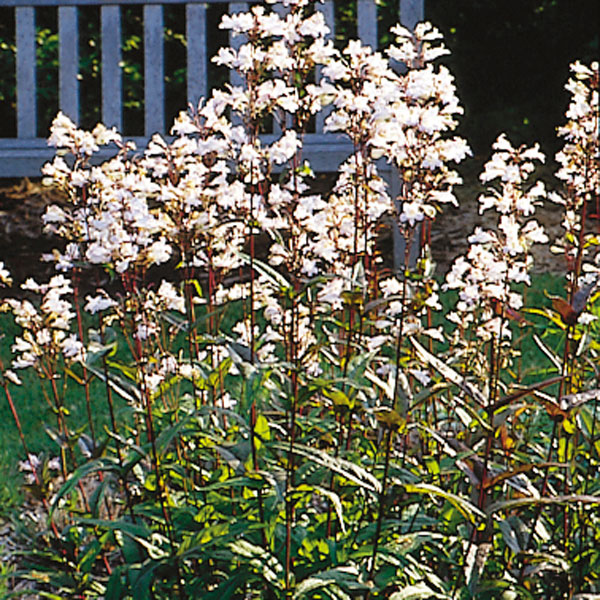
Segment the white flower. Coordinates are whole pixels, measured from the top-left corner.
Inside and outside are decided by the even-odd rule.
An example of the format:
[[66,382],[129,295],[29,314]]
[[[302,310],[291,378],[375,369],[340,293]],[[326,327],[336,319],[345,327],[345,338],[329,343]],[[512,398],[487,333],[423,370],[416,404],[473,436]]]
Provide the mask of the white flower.
[[404,202],[402,206],[402,212],[400,216],[400,221],[403,223],[408,222],[412,228],[417,221],[422,221],[425,215],[424,212],[424,207],[422,203],[412,201],[414,202]]
[[136,329],[134,336],[141,341],[145,341],[150,337],[157,334],[158,330],[157,324],[153,322],[147,323],[139,323]]
[[157,373],[152,373],[150,374],[146,374],[143,376],[143,380],[148,389],[152,392],[156,392],[164,380],[164,375]]
[[3,286],[8,286],[12,285],[12,278],[10,277],[10,273],[5,267],[4,262],[0,261],[0,284],[5,285]]
[[112,299],[105,294],[93,297],[89,295],[85,297],[87,302],[83,309],[92,314],[96,314],[98,312],[103,311],[109,308],[116,306],[117,302]]
[[281,164],[291,159],[301,147],[301,142],[297,135],[296,131],[292,130],[288,130],[281,138],[270,146],[269,151],[271,158],[275,164]]
[[380,288],[385,297],[401,295],[403,290],[403,283],[396,278],[392,277],[384,280],[380,282]]
[[157,295],[164,304],[167,310],[175,310],[182,313],[186,311],[184,298],[177,291],[171,283],[163,280],[157,292]]
[[431,378],[427,372],[423,370],[419,369],[410,369],[410,374],[417,379],[424,387],[430,384]]
[[98,242],[93,242],[88,248],[86,252],[86,257],[91,263],[96,264],[104,264],[110,262],[112,255],[110,250]]
[[234,409],[238,402],[236,399],[232,398],[229,392],[224,392],[220,397],[218,401],[219,405],[224,409],[229,410]]
[[581,313],[578,319],[579,324],[584,325],[588,325],[598,319],[598,316],[592,314],[588,312],[585,312]]
[[161,239],[153,243],[150,247],[147,252],[147,257],[151,265],[152,264],[160,264],[166,262],[170,259],[172,251],[171,246],[166,242],[165,238],[161,238]]
[[386,335],[378,335],[367,338],[366,341],[368,350],[371,352],[379,348],[389,340],[389,337]]
[[82,361],[85,359],[85,349],[83,345],[77,338],[75,334],[71,334],[63,339],[60,346],[65,357],[70,359]]
[[4,373],[4,377],[16,385],[22,385],[22,382],[15,372],[9,369],[7,369]]
[[495,237],[491,232],[484,230],[480,227],[476,227],[475,231],[472,235],[467,238],[469,244],[479,243],[480,244],[485,244],[494,241]]
[[67,216],[64,210],[60,207],[56,205],[49,205],[42,217],[43,224],[52,223],[63,223],[67,221]]

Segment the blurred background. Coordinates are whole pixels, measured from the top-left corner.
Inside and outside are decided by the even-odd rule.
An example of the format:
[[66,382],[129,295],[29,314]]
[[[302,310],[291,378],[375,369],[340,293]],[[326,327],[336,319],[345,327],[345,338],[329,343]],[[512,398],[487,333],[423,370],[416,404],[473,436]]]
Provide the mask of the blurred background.
[[563,123],[569,95],[563,88],[569,75],[568,65],[577,59],[587,64],[598,59],[599,47],[600,0],[425,0],[425,16],[441,29],[452,54],[444,59],[456,77],[458,92],[465,110],[461,132],[470,142],[476,154],[488,154],[490,145],[501,131],[506,131],[513,143],[529,143],[539,141],[547,154],[553,155],[560,145],[556,139],[555,128]]
[[[578,59],[587,64],[599,57],[600,0],[425,0],[425,16],[441,29],[452,55],[441,58],[455,75],[458,94],[465,109],[458,132],[469,141],[475,156],[458,166],[466,184],[456,189],[461,208],[448,207],[435,223],[434,237],[435,258],[443,272],[457,254],[465,251],[465,233],[481,222],[476,198],[482,190],[477,178],[483,163],[491,156],[491,145],[500,132],[506,132],[514,144],[539,142],[548,157],[547,165],[535,174],[551,186],[556,185],[552,157],[561,145],[554,132],[563,122],[570,95],[564,90],[570,63]],[[33,265],[40,269],[39,254],[50,251],[57,242],[41,233],[40,217],[48,203],[61,200],[55,191],[40,185],[39,179],[24,180],[0,178],[0,259],[7,263],[18,279],[30,274]],[[122,56],[125,135],[142,135],[144,126],[143,6],[122,5]],[[56,7],[36,8],[38,137],[47,137],[49,126],[58,109],[58,28]],[[100,11],[98,5],[79,8],[79,24],[81,127],[92,128],[100,119]],[[185,4],[171,4],[164,7],[165,82],[166,92],[165,118],[167,125],[186,105]],[[0,2],[0,138],[16,136],[15,91],[15,33],[14,10]],[[356,0],[335,0],[336,46],[343,48],[349,38],[356,37]],[[227,33],[217,27],[227,7],[226,3],[208,5],[209,56],[228,43]],[[389,27],[398,21],[398,0],[378,0],[379,48],[390,44]],[[222,86],[228,79],[227,70],[209,65],[208,82],[210,87]],[[561,214],[553,210],[539,211],[545,226],[558,235]],[[324,174],[317,179],[315,192],[326,193],[336,177]],[[557,269],[555,256],[535,257],[540,269],[550,271]]]
[[[586,62],[598,59],[598,24],[600,20],[600,0],[425,0],[425,16],[441,29],[452,55],[443,59],[456,76],[458,92],[466,111],[460,133],[468,138],[476,154],[488,153],[490,144],[500,131],[506,131],[515,142],[539,140],[550,155],[559,147],[553,131],[561,122],[569,98],[564,89],[569,63],[577,59]],[[122,47],[125,113],[125,135],[139,135],[143,129],[143,30],[141,5],[123,6],[123,43]],[[49,125],[58,108],[58,32],[56,8],[44,7],[36,9],[38,74],[38,135],[46,138]],[[83,112],[80,125],[91,128],[99,119],[100,75],[100,20],[98,6],[80,7],[80,93]],[[167,107],[165,116],[167,124],[185,105],[185,8],[175,3],[164,8]],[[0,137],[15,136],[15,40],[14,9],[0,6]],[[347,39],[356,35],[356,1],[338,0],[336,4],[336,45],[342,47]],[[227,35],[217,27],[227,5],[210,5],[208,13],[209,52],[212,56],[219,47],[227,44]],[[390,42],[389,27],[397,21],[397,0],[379,0],[379,41],[382,48]],[[226,81],[227,73],[211,65],[209,72],[209,84],[216,87]]]

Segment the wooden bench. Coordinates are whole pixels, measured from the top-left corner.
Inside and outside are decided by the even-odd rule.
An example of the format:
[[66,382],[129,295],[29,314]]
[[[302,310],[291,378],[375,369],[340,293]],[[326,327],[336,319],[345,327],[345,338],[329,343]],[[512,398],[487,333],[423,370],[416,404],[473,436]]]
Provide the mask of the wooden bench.
[[[165,123],[165,68],[163,34],[163,6],[169,4],[185,4],[187,48],[187,100],[193,104],[209,94],[208,79],[207,24],[207,9],[212,4],[227,4],[229,13],[247,11],[250,5],[246,2],[228,2],[224,0],[188,0],[184,2],[173,0],[2,0],[3,7],[14,7],[16,30],[16,120],[17,138],[0,138],[0,177],[38,176],[43,163],[52,158],[55,149],[48,148],[45,137],[37,137],[36,31],[35,16],[37,7],[56,7],[58,11],[59,62],[58,91],[60,109],[77,123],[80,115],[79,86],[79,31],[78,6],[95,6],[100,8],[101,67],[101,96],[99,100],[101,119],[107,125],[123,129],[123,88],[121,68],[121,5],[143,5],[144,57],[144,137],[134,138],[141,149],[154,132],[166,133],[171,123]],[[337,135],[323,133],[323,116],[317,120],[314,133],[306,134],[304,155],[318,172],[334,172],[350,151],[350,145]],[[365,45],[377,46],[377,7],[374,0],[357,0],[357,35]],[[410,28],[423,18],[424,0],[399,0],[400,23]],[[327,0],[319,5],[333,34],[335,9],[334,0]]]

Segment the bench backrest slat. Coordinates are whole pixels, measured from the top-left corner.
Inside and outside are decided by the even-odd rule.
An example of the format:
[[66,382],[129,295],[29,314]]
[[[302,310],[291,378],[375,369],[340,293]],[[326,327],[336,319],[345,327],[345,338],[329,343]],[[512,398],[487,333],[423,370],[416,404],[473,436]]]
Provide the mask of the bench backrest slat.
[[[249,3],[245,2],[231,2],[229,5],[229,9],[228,14],[233,15],[239,13],[247,12],[249,9]],[[244,36],[235,34],[230,29],[229,44],[233,49],[238,50],[244,44]],[[232,70],[229,78],[232,86],[243,86],[243,79],[240,74]]]
[[36,58],[35,13],[33,7],[17,7],[16,12],[16,30],[17,52],[16,60],[17,98],[17,134],[19,138],[36,138],[37,120],[36,87]]
[[159,5],[144,5],[144,57],[145,109],[145,136],[151,136],[155,131],[164,132],[165,128],[165,101],[164,68],[163,19],[163,7]]
[[400,19],[403,26],[412,30],[419,22],[424,20],[424,0],[400,0]]
[[121,12],[119,6],[110,5],[101,7],[101,80],[102,110],[102,120],[106,126],[122,130],[123,124],[122,92],[123,86],[121,68]]
[[[0,138],[0,176],[38,175],[39,166],[52,154],[43,137],[38,138],[38,124],[36,70],[36,9],[41,6],[58,8],[58,86],[59,108],[77,123],[82,113],[79,90],[80,39],[79,28],[84,22],[78,11],[80,6],[96,6],[100,12],[101,85],[100,112],[102,120],[108,127],[127,128],[124,118],[122,57],[123,5],[143,5],[144,85],[144,138],[156,132],[166,133],[166,106],[164,26],[163,5],[185,4],[185,19],[187,78],[186,101],[196,107],[199,99],[210,95],[208,78],[209,62],[209,7],[220,4],[230,14],[249,10],[250,2],[222,0],[102,0],[0,0],[3,6],[14,6],[16,27],[16,122],[17,138]],[[324,133],[324,123],[330,109],[317,114],[314,132],[307,136],[304,157],[321,161],[316,166],[325,170],[333,168],[343,152],[339,136]],[[378,47],[377,6],[375,0],[357,0],[357,32],[363,44]],[[402,24],[410,28],[423,18],[423,0],[395,0],[398,4]],[[328,38],[335,39],[335,12],[346,0],[325,0],[315,6],[322,12],[331,31]],[[230,45],[237,49],[245,42],[242,36],[230,36]],[[234,86],[243,85],[243,78],[232,72],[229,81]],[[273,134],[278,135],[281,129],[278,117],[273,123]],[[289,9],[276,5],[276,10],[283,16]],[[317,69],[316,80],[321,78],[321,70]]]
[[207,4],[187,4],[186,9],[187,67],[187,102],[196,108],[200,98],[206,98],[208,94],[208,67],[207,32]]
[[70,118],[76,122],[79,120],[79,85],[78,81],[79,49],[78,8],[73,6],[59,6],[58,11],[59,45],[59,108]]
[[[319,5],[319,10],[323,13],[325,21],[330,31],[328,35],[328,40],[333,40],[335,37],[335,6],[333,0],[325,0],[324,3]],[[316,117],[316,133],[323,133],[324,121],[330,113],[330,109],[326,109],[319,112]],[[321,77],[321,69],[318,69],[316,75],[317,81],[319,81]]]
[[368,45],[376,49],[378,45],[377,28],[377,6],[373,0],[358,0],[357,5],[357,33],[363,45]]

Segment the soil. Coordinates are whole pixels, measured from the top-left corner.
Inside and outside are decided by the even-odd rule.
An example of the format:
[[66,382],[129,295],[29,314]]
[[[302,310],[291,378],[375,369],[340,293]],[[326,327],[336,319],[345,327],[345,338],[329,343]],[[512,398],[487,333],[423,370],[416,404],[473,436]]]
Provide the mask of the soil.
[[[64,196],[56,190],[43,186],[39,180],[24,179],[0,182],[0,259],[10,271],[15,282],[21,282],[31,275],[42,282],[53,273],[53,265],[40,260],[42,254],[49,253],[58,244],[56,239],[42,232],[41,216],[48,204],[65,202]],[[443,274],[448,271],[454,258],[468,250],[467,238],[477,225],[493,228],[496,218],[494,211],[488,211],[482,216],[478,214],[477,197],[484,191],[477,179],[483,160],[475,158],[460,166],[461,174],[466,184],[455,189],[461,207],[446,206],[435,222],[432,229],[432,250],[438,273]],[[536,218],[544,225],[551,240],[561,236],[561,212],[556,205],[548,204],[546,208],[538,211]],[[534,249],[534,269],[538,272],[560,272],[564,269],[560,258],[551,254],[547,245]],[[329,174],[318,176],[314,186],[315,191],[325,193],[333,183],[333,176]],[[553,168],[546,167],[537,175],[551,185]],[[382,242],[386,256],[390,236],[384,236]]]
[[[498,216],[494,210],[488,210],[481,216],[478,212],[479,207],[478,198],[485,190],[478,180],[485,158],[475,157],[460,166],[459,170],[465,184],[455,187],[455,192],[459,202],[459,207],[447,206],[442,214],[437,217],[432,229],[432,253],[438,267],[438,272],[442,274],[446,273],[457,256],[466,253],[468,246],[467,239],[477,225],[486,229],[496,229]],[[551,242],[562,236],[564,231],[561,225],[562,212],[559,206],[547,201],[544,207],[538,207],[534,217],[544,228]],[[553,255],[550,251],[550,244],[538,244],[531,249],[534,261],[533,271],[540,273],[564,273],[565,269],[561,256]],[[553,176],[558,167],[555,163],[538,168],[531,179],[532,183],[540,178],[548,189],[555,189],[560,182]]]

